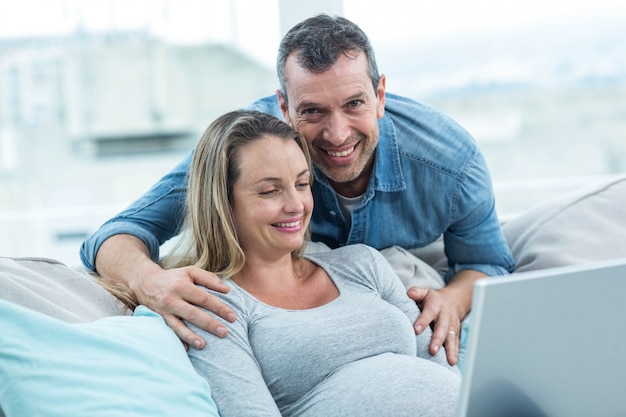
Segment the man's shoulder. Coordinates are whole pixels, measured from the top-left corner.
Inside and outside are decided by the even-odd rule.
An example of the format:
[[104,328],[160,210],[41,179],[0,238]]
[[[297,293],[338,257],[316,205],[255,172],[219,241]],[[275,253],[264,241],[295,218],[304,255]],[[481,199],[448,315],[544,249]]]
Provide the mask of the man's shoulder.
[[282,120],[284,120],[281,108],[276,93],[259,99],[254,102],[245,108],[248,110],[255,110],[263,112],[269,114]]
[[438,115],[445,116],[442,112],[438,110],[433,106],[424,102],[409,97],[387,92],[385,94],[385,110],[395,115],[400,114],[409,113],[417,111],[420,113],[430,113]]
[[381,137],[392,134],[395,136],[400,154],[405,157],[423,162],[445,167],[450,167],[461,165],[476,152],[476,144],[471,134],[452,118],[431,105],[404,96],[386,93],[385,112],[390,125],[381,125]]
[[459,137],[469,142],[473,143],[473,138],[462,126],[451,117],[435,107],[429,104],[410,98],[389,93],[386,93],[385,106],[385,113],[391,120],[396,128],[404,132],[413,132],[419,134],[427,138],[458,140]]

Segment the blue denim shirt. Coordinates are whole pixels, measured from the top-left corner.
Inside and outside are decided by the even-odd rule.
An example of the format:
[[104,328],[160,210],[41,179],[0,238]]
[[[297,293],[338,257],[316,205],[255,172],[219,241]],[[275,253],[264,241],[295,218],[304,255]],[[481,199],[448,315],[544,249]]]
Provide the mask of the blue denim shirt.
[[[353,210],[351,228],[342,213],[336,195],[321,171],[314,168],[315,180],[312,188],[315,204],[311,225],[312,240],[322,242],[333,248],[355,243],[364,243],[378,249],[397,245],[408,249],[422,247],[433,242],[443,235],[445,251],[450,265],[446,278],[464,269],[477,270],[491,276],[506,274],[514,269],[513,258],[502,233],[495,209],[495,201],[489,173],[484,159],[471,136],[455,122],[434,108],[387,92],[384,117],[379,120],[380,135],[375,157],[374,170],[363,199]],[[112,235],[124,233],[136,236],[146,244],[154,261],[159,260],[159,246],[178,233],[183,216],[187,173],[192,155],[191,151],[183,161],[165,176],[145,194],[117,216],[103,224],[81,247],[81,259],[86,267],[94,271],[95,255],[102,242]],[[275,95],[257,101],[249,107],[283,118]]]

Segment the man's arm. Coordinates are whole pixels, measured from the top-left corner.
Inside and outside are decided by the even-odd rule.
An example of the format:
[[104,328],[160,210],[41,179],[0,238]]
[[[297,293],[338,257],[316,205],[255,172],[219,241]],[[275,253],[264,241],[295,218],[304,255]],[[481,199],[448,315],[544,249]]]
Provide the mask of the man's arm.
[[183,220],[187,187],[187,175],[193,154],[191,150],[185,158],[146,192],[121,212],[101,225],[98,230],[86,239],[83,243],[80,250],[80,256],[84,266],[94,272],[96,271],[95,261],[103,242],[112,236],[119,234],[126,234],[134,236],[141,240],[148,249],[150,258],[157,263],[159,259],[159,249],[161,245],[178,234]]
[[206,343],[182,323],[181,319],[188,320],[209,332],[222,336],[227,333],[226,329],[201,310],[195,305],[203,306],[229,321],[234,321],[234,315],[229,308],[209,294],[197,288],[196,283],[218,291],[229,291],[213,273],[193,267],[163,270],[158,264],[160,245],[177,234],[182,220],[186,190],[186,178],[192,156],[191,151],[184,160],[161,179],[147,192],[122,212],[104,224],[84,242],[81,248],[81,259],[86,267],[102,276],[115,280],[129,287],[140,303],[163,315],[168,324],[184,342],[202,348]]
[[214,274],[196,267],[189,267],[164,270],[150,258],[148,250],[142,241],[133,236],[121,234],[110,237],[102,244],[96,258],[96,267],[99,274],[124,284],[132,291],[139,303],[147,306],[163,316],[166,321],[182,341],[199,349],[205,348],[205,341],[187,327],[181,319],[185,319],[206,330],[221,337],[226,336],[228,329],[197,306],[201,306],[214,312],[229,322],[235,321],[235,312],[215,297],[197,286],[201,285],[207,288],[225,293],[231,289]]
[[491,179],[484,158],[477,149],[456,196],[455,205],[458,217],[452,220],[450,227],[444,232],[444,246],[450,267],[446,275],[447,286],[438,291],[421,288],[411,288],[407,294],[420,305],[423,314],[415,324],[415,328],[418,333],[434,322],[434,334],[430,348],[432,353],[437,352],[442,345],[446,345],[446,351],[450,364],[457,364],[461,330],[461,323],[470,312],[474,283],[479,279],[491,276],[505,275],[513,271],[514,267],[513,257],[502,232],[495,208],[495,198],[491,185]]

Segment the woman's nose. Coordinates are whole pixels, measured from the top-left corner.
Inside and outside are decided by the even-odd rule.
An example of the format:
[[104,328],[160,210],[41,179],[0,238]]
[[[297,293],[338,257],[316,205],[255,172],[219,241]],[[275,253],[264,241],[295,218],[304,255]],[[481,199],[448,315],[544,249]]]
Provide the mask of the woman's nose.
[[297,189],[292,189],[284,193],[285,198],[284,199],[284,211],[291,213],[298,213],[303,211],[304,205],[300,194]]

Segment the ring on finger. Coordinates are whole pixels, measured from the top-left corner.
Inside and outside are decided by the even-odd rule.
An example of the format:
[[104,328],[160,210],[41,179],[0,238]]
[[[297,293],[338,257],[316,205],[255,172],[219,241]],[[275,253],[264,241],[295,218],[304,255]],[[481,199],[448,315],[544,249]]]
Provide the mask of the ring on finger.
[[458,334],[454,331],[450,330],[449,329],[448,333],[455,336]]

